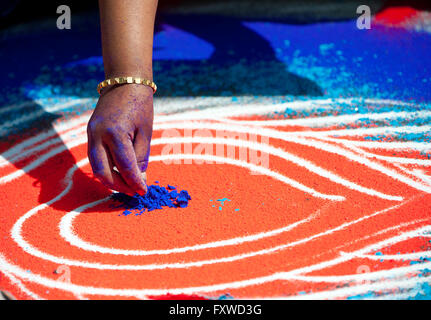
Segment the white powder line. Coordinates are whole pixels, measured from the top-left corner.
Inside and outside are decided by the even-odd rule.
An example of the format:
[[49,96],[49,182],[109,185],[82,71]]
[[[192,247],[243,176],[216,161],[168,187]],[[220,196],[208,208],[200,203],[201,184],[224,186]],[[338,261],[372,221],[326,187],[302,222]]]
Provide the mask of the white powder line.
[[[224,102],[217,98],[197,98],[189,97],[187,98],[158,98],[155,104],[156,110],[160,108],[162,112],[170,111],[170,107],[165,110],[161,107],[166,103],[173,106],[175,110],[178,110],[184,109],[184,107],[192,104],[197,104],[199,105],[203,103],[207,106],[212,106],[213,103],[222,103],[223,115],[230,111],[239,113],[230,116],[250,114],[256,114],[282,110],[287,107],[298,110],[318,106],[330,105],[332,103],[354,103],[359,99],[339,99],[335,100],[329,99],[319,100],[297,101],[289,102],[278,104],[257,105],[255,104],[232,104],[226,107]],[[58,103],[51,107],[47,107],[45,111],[54,111],[69,107],[71,103],[94,103],[98,100],[90,98],[87,98]],[[409,106],[413,104],[392,100],[370,99],[365,99],[366,103],[401,105]],[[155,118],[155,122],[166,119],[175,120],[175,115],[162,115],[158,114]],[[42,136],[35,136],[29,142],[29,146],[37,143],[39,139],[46,138]],[[60,126],[73,126],[73,122],[77,120],[72,120],[68,122],[60,124]],[[12,104],[12,106],[3,108],[0,111],[7,110],[17,106]],[[38,100],[36,103],[46,104],[45,100]],[[90,116],[81,117],[86,123]],[[189,114],[186,114],[183,119],[190,120]],[[61,132],[62,128],[57,128],[57,131]],[[29,103],[24,103],[23,106],[25,106]],[[192,112],[192,114],[196,114],[196,112]]]
[[[86,115],[78,118],[57,124],[54,124],[55,130],[46,131],[26,140],[6,151],[3,155],[4,157],[8,158],[17,154],[26,147],[35,145],[42,140],[52,137],[67,129],[76,125],[88,122],[90,115]],[[226,104],[226,98],[222,101],[218,98],[205,98],[203,99],[190,97],[188,98],[158,98],[155,107],[156,111],[175,111],[183,109],[186,106],[195,104],[199,105],[212,106],[216,103],[223,104],[223,108]],[[93,103],[97,102],[97,99],[87,98],[89,99],[81,99],[58,103],[51,107],[48,107],[44,110],[49,112],[56,111],[69,107],[74,104],[93,102]],[[36,103],[47,103],[43,100],[28,102],[22,104],[3,107],[0,110],[0,114],[7,111],[16,110],[17,107],[21,108]],[[169,119],[172,115],[162,115],[158,114],[155,118],[155,123],[164,119]],[[297,108],[310,106],[316,104],[312,102],[303,102]],[[245,105],[233,104],[230,106],[235,109],[242,109]],[[270,112],[274,105],[274,104],[269,104],[266,106]],[[255,105],[251,104],[256,110],[260,110],[260,105]],[[290,108],[296,108],[296,102],[295,105]],[[168,107],[164,108],[167,102]],[[229,102],[232,98],[228,98]],[[25,116],[29,116],[32,114],[28,114]],[[171,110],[173,108],[176,110]]]
[[85,115],[75,119],[64,122],[56,123],[53,125],[53,129],[50,129],[40,133],[19,143],[14,146],[1,154],[2,162],[7,160],[5,159],[11,158],[30,148],[33,148],[43,141],[57,136],[61,137],[63,133],[73,129],[74,127],[87,123],[89,119],[89,115]]
[[[411,187],[416,189],[427,193],[431,193],[431,189],[430,187],[408,177],[394,170],[388,168],[378,163],[372,161],[367,158],[361,156],[357,154],[351,152],[345,149],[339,148],[333,145],[321,142],[310,140],[302,140],[302,144],[310,146],[342,156],[346,157],[349,160],[362,164],[391,178],[399,181]],[[297,139],[294,140],[299,143],[301,142]]]
[[[31,281],[47,287],[59,289],[79,294],[86,294],[116,296],[162,295],[169,294],[193,294],[205,292],[212,292],[229,289],[231,290],[281,280],[294,280],[297,278],[292,272],[280,273],[276,273],[270,276],[221,284],[205,286],[181,288],[153,289],[113,289],[78,285],[54,280],[35,274],[28,274],[22,269],[9,263],[0,253],[0,265],[3,270],[7,270],[19,277],[28,281]],[[413,278],[413,279],[389,281],[382,282],[349,287],[336,290],[313,294],[296,296],[290,298],[297,299],[305,298],[324,299],[355,295],[370,291],[387,290],[395,288],[409,288],[414,287],[419,283],[430,281],[426,278]],[[417,269],[417,265],[413,265],[411,270]]]
[[[347,246],[364,241],[376,236],[383,235],[388,232],[391,231],[395,230],[399,231],[402,228],[410,226],[419,223],[430,220],[430,218],[423,218],[425,219],[420,219],[408,222],[402,223],[398,225],[389,227],[381,230],[372,234],[358,238],[349,242],[333,248],[331,249],[334,251],[340,252],[340,255],[346,255],[342,248],[344,248]],[[409,239],[413,238],[414,236],[415,235],[409,234]],[[318,254],[313,257],[314,258],[319,256],[322,254]],[[352,258],[351,254],[349,254],[351,259]]]
[[[52,112],[61,110],[69,107],[75,104],[74,101],[79,101],[80,103],[97,102],[97,99],[91,98],[80,98],[77,96],[54,96],[50,98],[38,99],[27,101],[17,104],[7,105],[9,106],[0,107],[0,115],[4,113],[11,112],[16,112],[19,110],[36,104],[41,106],[46,112]],[[28,112],[27,115],[35,114],[33,112]],[[59,102],[56,100],[62,100],[64,101]],[[56,101],[58,102],[52,102]]]
[[[429,231],[429,226],[427,226],[401,235],[364,248],[355,252],[358,254],[364,253],[388,244],[389,243],[395,243],[406,238],[408,238],[410,234],[414,236],[420,233]],[[241,281],[228,284],[218,285],[217,288],[211,286],[212,289],[206,290],[208,292],[226,289],[235,284],[236,287],[241,287],[265,282],[261,280],[275,281],[280,273],[276,273],[268,277]],[[350,256],[345,255],[331,261],[320,263],[316,265],[298,269],[296,271],[297,274],[309,272],[322,269],[330,266],[350,259]],[[20,273],[21,275],[30,276],[18,267],[11,265],[0,255],[0,266],[12,268],[16,272]],[[158,295],[169,293],[175,293],[169,289],[164,292],[150,293],[147,292],[131,293],[122,294],[127,296],[139,294]],[[57,201],[67,193],[71,187],[71,183],[69,183],[68,187],[58,196],[50,201],[50,203]],[[70,180],[77,167],[83,165],[85,161],[81,161],[78,165],[69,170],[67,176]],[[44,282],[48,281],[52,286],[52,280],[37,276],[39,281],[33,281],[45,285],[47,283],[41,283],[40,280]],[[200,287],[201,290],[197,290],[197,288],[189,288],[186,290],[192,290],[188,293],[195,293],[199,291],[205,291]],[[78,294],[83,290],[89,290],[84,287],[78,286]],[[74,288],[65,288],[66,291],[77,291],[74,284]],[[179,289],[179,293],[186,293],[184,289]],[[404,203],[404,204],[414,199],[413,197]],[[274,277],[276,279],[267,280]],[[389,208],[384,210],[385,211],[393,208]],[[113,295],[119,295],[118,293]],[[395,207],[402,206],[399,205]]]
[[[9,182],[23,175],[27,172],[34,169],[55,155],[66,150],[74,147],[86,142],[86,137],[83,137],[60,146],[50,151],[23,168],[5,176],[0,178],[0,184]],[[343,200],[345,197],[328,195],[323,194],[305,186],[300,183],[280,174],[265,168],[256,166],[242,161],[231,163],[237,165],[253,170],[252,168],[256,169],[255,171],[268,175],[304,192],[309,193],[317,197],[332,200]],[[403,198],[383,195],[380,195],[388,199],[398,201]],[[236,139],[231,141],[237,143]],[[371,190],[365,192],[371,192],[376,193]],[[156,138],[153,142],[157,142]],[[219,159],[225,159],[224,157]]]
[[[431,193],[431,187],[426,186],[400,174],[394,171],[372,162],[365,158],[356,155],[347,151],[325,143],[293,137],[283,137],[282,133],[271,130],[267,130],[268,132],[261,130],[260,135],[266,135],[270,134],[272,137],[281,138],[287,141],[299,143],[335,153],[356,161],[380,172],[384,173],[392,178],[396,179],[422,191]],[[26,172],[35,168],[56,154],[65,150],[65,146],[73,147],[86,142],[86,137],[85,137],[69,143],[68,143],[53,150],[37,159],[32,163],[23,168],[4,177],[0,178],[0,184],[11,181],[21,176]],[[219,130],[238,131],[248,133],[250,129],[246,127],[230,127],[222,124],[206,123],[199,123],[192,122],[188,123],[182,123],[180,127],[191,128],[207,128]],[[173,123],[155,126],[155,130],[178,128],[180,124]]]
[[364,254],[357,257],[361,258],[365,258],[373,260],[417,260],[421,258],[431,258],[431,251],[424,251],[420,252],[415,252],[415,253],[388,255],[389,254],[382,255],[378,255]]
[[[417,178],[414,181],[425,187],[431,187],[431,182],[426,174],[419,169],[408,169],[403,165],[415,165],[426,166],[431,165],[431,160],[419,159],[405,158],[389,156],[383,156],[365,151],[358,147],[351,145],[345,145],[346,149],[353,151],[357,153],[362,156],[366,157],[372,162],[376,163],[375,159],[382,160],[388,162],[400,170],[400,172],[404,173],[408,176]],[[324,141],[329,139],[326,138],[321,138]]]
[[334,138],[326,137],[325,140],[346,144],[344,145],[354,146],[372,149],[376,149],[399,150],[407,150],[411,149],[414,150],[427,152],[427,151],[431,150],[431,144],[426,142],[401,142],[371,141],[361,141],[349,140],[341,138]]
[[[34,99],[34,102],[38,104],[43,107],[46,112],[53,112],[65,109],[77,103],[82,104],[95,104],[98,99],[92,98],[83,98],[76,96],[53,96],[53,97]],[[61,102],[56,102],[56,100],[64,100]]]
[[348,129],[330,130],[320,131],[289,131],[293,134],[314,137],[331,136],[337,138],[336,136],[352,136],[361,137],[365,135],[385,134],[404,133],[416,133],[431,132],[431,126],[427,125],[421,126],[405,126],[397,127],[391,126],[371,127]]
[[355,146],[350,145],[345,147],[370,159],[377,159],[381,160],[386,161],[392,164],[400,170],[410,176],[414,176],[420,180],[420,184],[427,187],[431,187],[431,180],[429,176],[423,172],[424,171],[419,169],[415,169],[409,170],[402,165],[406,164],[408,165],[411,164],[425,166],[431,165],[431,161],[429,160],[420,159],[404,158],[388,156],[383,156],[365,151],[360,148]]
[[17,118],[13,120],[5,122],[0,125],[0,135],[4,135],[8,134],[11,130],[21,124],[35,119],[42,116],[48,112],[53,112],[58,111],[75,105],[87,103],[90,99],[78,99],[62,103],[56,104],[53,106],[45,109],[41,109],[35,112],[28,113]]
[[179,138],[168,138],[154,139],[151,145],[168,144],[197,143],[208,144],[223,144],[227,145],[247,148],[260,151],[272,155],[276,156],[293,163],[315,174],[328,179],[332,182],[342,185],[350,189],[366,194],[388,200],[397,201],[402,201],[404,197],[384,194],[376,190],[367,188],[345,179],[329,171],[324,169],[305,159],[298,157],[279,148],[276,148],[266,144],[260,143],[254,143],[249,141],[238,139],[210,138],[212,137],[183,137]]
[[[427,110],[423,110],[419,111],[411,111],[413,112],[401,111],[395,112],[395,111],[380,113],[352,114],[317,117],[297,118],[292,119],[272,120],[264,119],[266,120],[256,120],[250,121],[229,119],[224,116],[224,121],[228,123],[238,124],[240,123],[244,125],[263,127],[294,126],[321,127],[338,124],[345,124],[360,120],[360,119],[381,120],[394,119],[398,118],[409,119],[422,118],[431,116],[431,111]],[[191,119],[196,119],[196,117],[192,117]]]
[[403,165],[395,163],[394,165],[402,171],[415,177],[419,180],[425,185],[427,185],[431,187],[431,177],[425,174],[422,170],[418,169],[408,169],[403,166]]
[[358,147],[354,146],[348,146],[348,148],[368,158],[373,159],[373,158],[386,161],[392,163],[407,164],[411,164],[423,166],[431,166],[431,160],[424,159],[406,158],[391,156],[384,156],[368,152]]
[[[292,161],[297,164],[303,166],[305,165],[308,169],[312,166],[312,171],[322,176],[323,175],[326,177],[332,176],[333,181],[339,180],[338,181],[345,186],[353,184],[339,177],[338,178],[331,173],[310,163],[303,159],[294,156],[287,153],[279,154],[284,152],[275,148],[273,148],[268,152],[275,152],[275,154],[282,157],[286,157],[287,161]],[[0,184],[3,183],[8,182],[18,177],[42,164],[42,163],[58,153],[65,150],[65,146],[61,146],[57,148],[35,160],[34,162],[21,169],[2,178],[0,178]],[[85,136],[84,138],[78,137],[77,141],[72,141],[65,144],[71,147],[78,145],[79,141],[86,142]],[[207,127],[212,125],[210,124],[196,123],[192,123],[186,126],[189,127]],[[82,133],[85,131],[84,128],[79,128],[72,132],[74,134]],[[361,189],[365,191],[360,191],[370,194],[372,194],[376,191]],[[231,139],[233,144],[239,145],[239,140]],[[351,187],[351,188],[359,191],[360,186]],[[256,147],[262,148],[262,144],[256,144]],[[422,190],[424,185],[420,184],[421,188]],[[310,142],[315,145],[317,142]],[[255,147],[250,145],[251,149]],[[419,183],[415,182],[413,183],[417,185]],[[172,124],[168,126],[172,128]],[[217,124],[216,127],[220,127]],[[379,195],[381,198],[382,194]],[[411,178],[409,182],[411,183]],[[173,126],[177,127],[178,125]],[[195,137],[195,139],[199,137]],[[390,198],[393,200],[394,198]]]
[[[393,100],[369,99],[356,98],[348,99],[324,99],[288,101],[281,103],[273,103],[277,98],[282,99],[285,97],[279,96],[262,96],[258,103],[248,102],[242,102],[232,103],[232,97],[193,97],[195,96],[167,98],[156,96],[154,100],[154,106],[156,113],[160,113],[179,112],[184,110],[189,113],[190,109],[203,108],[220,109],[224,112],[229,111],[237,112],[237,110],[246,107],[252,109],[244,114],[250,114],[257,111],[260,114],[275,111],[283,111],[287,108],[294,110],[308,110],[314,107],[332,107],[331,104],[338,103],[346,103],[351,104],[359,99],[367,103],[373,103],[389,105],[410,106],[415,106],[414,104]],[[0,107],[0,114],[10,112],[14,112],[18,110],[34,104],[38,104],[42,106],[46,112],[55,112],[70,107],[69,102],[78,100],[82,103],[97,103],[97,98],[81,98],[74,96],[54,96],[47,99],[37,99],[7,106]],[[254,96],[241,96],[240,98],[246,101],[256,100]],[[63,100],[65,101],[52,103],[56,100]]]
[[[332,135],[357,136],[360,132],[364,131],[362,135],[367,134],[366,130],[370,130],[372,134],[387,130],[389,127],[378,128],[344,129],[340,130],[322,131],[289,131],[285,132],[275,131],[279,133],[279,135],[273,137],[281,139],[291,137],[296,137],[301,138],[308,137],[323,138],[328,141],[343,143],[347,145],[354,145],[378,149],[407,149],[428,150],[431,148],[429,143],[423,142],[404,142],[368,141],[357,141],[334,137],[329,137]],[[233,122],[228,119],[225,118],[221,119],[215,119],[218,123],[211,122],[207,125],[216,130],[223,130],[222,127],[227,127],[226,123],[232,124],[228,127],[236,129],[233,131],[242,132],[245,130],[240,127],[247,128],[246,132],[256,132],[256,128],[246,124],[244,121],[237,121]],[[196,122],[182,121],[176,123],[174,122],[159,122],[155,121],[154,128],[162,130],[172,128],[188,128],[193,129],[187,124],[191,123],[197,126],[197,123],[206,123],[204,122]],[[261,135],[270,136],[274,135],[274,130],[270,129],[259,128],[259,132]],[[428,131],[428,127],[429,127],[431,131],[431,126],[425,126],[422,131]],[[398,127],[392,127],[394,130]],[[403,130],[404,126],[399,129]],[[416,131],[419,131],[420,126]]]
[[[275,97],[260,97],[257,102],[253,96],[241,96],[241,102],[232,103],[232,97],[220,98],[208,97],[204,98],[200,97],[161,98],[155,97],[154,102],[154,107],[156,114],[163,114],[163,119],[166,115],[173,116],[175,120],[179,114],[179,119],[184,119],[181,113],[187,116],[193,113],[199,112],[199,116],[203,114],[204,116],[209,112],[214,115],[219,113],[224,114],[227,112],[235,114],[244,114],[244,111],[240,112],[237,109],[247,108],[247,115],[254,112],[257,114],[264,114],[276,111],[283,111],[287,108],[294,110],[309,110],[315,107],[327,109],[331,108],[329,100],[323,101],[294,101],[279,103],[274,103]],[[283,97],[278,98],[283,99]]]
[[32,101],[26,101],[21,103],[8,105],[6,106],[0,107],[0,115],[1,115],[8,112],[15,112],[26,107],[36,104]]
[[414,290],[414,288],[410,287],[408,288],[403,288],[403,293],[398,292],[396,293],[390,291],[386,293],[387,292],[379,294],[379,296],[373,296],[372,298],[366,297],[360,298],[362,297],[354,298],[356,299],[350,298],[353,300],[377,300],[375,301],[382,300],[407,300],[407,299],[412,297],[414,293],[407,293]]
[[[414,103],[411,103],[399,100],[389,99],[365,98],[364,103],[369,104],[375,104],[388,105],[403,106],[418,107],[418,104]],[[354,101],[358,99],[359,98],[351,98],[349,102],[353,104]],[[428,104],[421,104],[421,106],[428,106]],[[338,101],[338,99],[335,100]]]
[[150,158],[150,162],[153,161],[181,160],[199,160],[206,161],[217,162],[234,165],[248,169],[253,172],[257,172],[268,176],[278,180],[294,188],[309,194],[315,197],[335,201],[342,201],[346,199],[342,196],[336,195],[330,195],[321,193],[281,174],[264,167],[255,165],[247,162],[234,159],[210,155],[198,154],[172,154],[170,155],[166,155],[154,156]]
[[[284,140],[284,141],[296,143],[336,154],[344,157],[351,161],[354,161],[378,172],[382,173],[411,187],[424,192],[431,193],[431,187],[420,183],[393,170],[387,168],[380,164],[371,161],[365,157],[356,154],[340,147],[320,141],[287,135],[283,132],[276,131],[271,129],[259,128],[258,134],[262,136]],[[221,123],[189,122],[183,122],[181,123],[170,123],[158,124],[154,126],[154,130],[180,129],[207,129],[246,133],[255,133],[256,129],[251,127],[235,126],[231,126]],[[333,140],[339,144],[344,142],[337,139]]]
[[285,111],[287,108],[295,110],[308,110],[314,107],[319,106],[319,107],[324,106],[331,107],[331,105],[334,101],[330,99],[326,99],[324,100],[318,100],[296,101],[272,104],[260,104],[252,103],[238,104],[218,105],[202,110],[187,111],[182,113],[171,114],[163,116],[165,121],[193,120],[214,119],[216,118],[231,117],[249,115],[260,115],[278,111]]
[[[6,270],[23,279],[37,283],[41,285],[80,294],[95,294],[115,296],[157,295],[172,294],[194,294],[202,292],[213,292],[221,290],[235,289],[281,280],[292,280],[294,276],[304,273],[323,269],[336,264],[347,261],[351,257],[346,255],[329,261],[319,263],[312,266],[297,269],[292,271],[275,273],[271,275],[257,278],[214,285],[184,288],[164,289],[121,289],[99,288],[78,285],[56,281],[33,273],[29,274],[19,267],[12,265],[4,256],[0,254],[0,265],[2,270]],[[381,286],[377,289],[383,289],[388,287],[388,284],[381,283],[379,284],[369,285],[365,291],[373,290],[377,290],[376,285]],[[338,296],[348,296],[353,294],[357,294],[357,289],[353,288],[344,288],[352,290],[344,292]],[[403,237],[410,233],[416,234],[420,229],[384,241],[385,243],[389,240],[396,244],[398,238]],[[355,252],[358,254],[370,251],[368,246]],[[407,267],[414,271],[420,269],[418,265],[414,265]],[[420,282],[420,278],[416,278],[409,281],[416,283]],[[325,292],[328,296],[331,293]],[[399,283],[396,284],[399,288]]]
[[38,158],[31,163],[22,168],[17,170],[12,173],[7,175],[0,178],[0,185],[6,183],[10,182],[24,175],[30,171],[33,170],[54,156],[60,153],[73,148],[87,142],[87,137],[85,136],[84,138],[80,138],[72,141],[53,149],[47,153]]
[[[47,204],[42,204],[30,210],[19,219],[12,229],[11,236],[25,251],[35,256],[61,264],[89,267],[100,269],[144,270],[151,269],[163,269],[167,267],[176,268],[183,268],[191,266],[198,266],[210,263],[227,262],[241,259],[255,255],[254,253],[241,255],[232,257],[206,261],[202,262],[195,262],[186,264],[176,263],[178,264],[158,265],[150,265],[140,266],[132,265],[126,266],[108,265],[70,260],[56,257],[42,252],[35,248],[24,240],[21,234],[22,226],[27,219],[48,206],[48,202]],[[237,160],[227,159],[219,157],[212,157],[200,156],[204,160],[208,160],[224,162],[239,165],[244,165],[257,172],[263,169],[267,170],[267,169],[245,163],[244,164]],[[161,161],[173,158],[178,158],[177,154],[176,156],[160,156],[158,160],[157,157],[153,157],[151,161]],[[264,254],[283,249],[282,247],[267,251],[263,250],[258,254]],[[73,184],[70,178],[67,178],[68,184],[65,190],[69,190]],[[107,199],[101,199],[89,205],[96,205],[106,200]],[[336,196],[335,195],[333,200],[340,200],[344,198]],[[190,158],[197,158],[193,155],[190,155]],[[81,164],[86,164],[87,162],[80,161]],[[57,196],[55,201],[58,201],[60,196]],[[62,192],[63,196],[68,192]],[[188,155],[179,155],[182,157]],[[53,199],[49,202],[52,203]]]
[[91,251],[105,254],[122,255],[142,256],[153,255],[166,255],[206,249],[236,245],[247,242],[253,242],[265,238],[274,236],[291,230],[302,224],[309,222],[321,213],[319,209],[307,218],[301,220],[281,228],[242,237],[216,241],[208,243],[171,249],[147,250],[133,250],[109,248],[96,245],[83,240],[76,234],[73,228],[73,224],[74,220],[79,214],[88,209],[106,201],[109,197],[95,202],[84,205],[66,214],[61,220],[60,225],[59,223],[60,235],[66,241],[72,245],[87,251]]
[[[287,109],[298,110],[308,110],[314,107],[321,107],[325,106],[330,108],[334,105],[343,103],[352,105],[360,100],[364,101],[363,99],[359,98],[353,99],[326,99],[301,101],[301,100],[287,102],[283,103],[258,105],[254,104],[233,104],[225,106],[216,106],[204,110],[192,111],[170,115],[164,118],[169,121],[188,120],[197,120],[221,118],[251,115],[261,115],[276,112],[281,112]],[[376,99],[365,99],[365,104],[366,103],[374,104],[372,103],[387,105],[414,106],[414,105],[405,103],[401,101]],[[266,120],[264,121],[247,121],[248,124],[257,125],[265,125]],[[320,122],[331,121],[330,123],[334,123],[330,119],[335,117],[333,116],[326,117],[317,117],[312,119],[318,119],[325,118],[325,120],[319,120]],[[358,113],[354,115],[345,115],[345,117],[356,117],[360,120],[364,115],[358,117]],[[271,125],[275,124],[275,121],[286,121],[284,120],[267,120],[272,121]],[[337,120],[334,121],[343,121],[343,118],[338,118],[341,116],[336,116]],[[400,114],[403,118],[405,116],[402,112],[392,112]],[[286,119],[289,120],[306,120],[304,119]],[[228,120],[234,122],[237,120]],[[278,125],[287,125],[281,123]],[[390,115],[392,113],[384,113]],[[309,124],[309,121],[304,123]],[[375,116],[379,119],[381,117]],[[314,120],[310,123],[313,124]]]
[[[245,114],[262,114],[274,111],[281,111],[288,107],[292,109],[307,109],[319,105],[327,105],[335,102],[330,99],[322,100],[300,101],[296,101],[277,104],[271,104],[269,103],[265,105],[253,103],[247,104],[231,104],[226,107],[226,101],[222,101],[217,98],[207,98],[196,101],[196,99],[179,99],[176,101],[171,101],[177,99],[167,98],[160,98],[154,103],[156,112],[167,112],[172,111],[177,112],[180,110],[187,109],[189,105],[201,105],[212,108],[208,110],[198,111],[191,111],[190,113],[199,118],[201,113],[204,118],[207,112],[211,114],[222,112],[223,113],[231,111],[233,117],[235,114],[242,115],[246,109],[247,111]],[[30,112],[18,118],[0,125],[0,134],[5,134],[10,131],[9,129],[23,123],[37,118],[48,112],[54,112],[62,110],[78,104],[95,104],[98,99],[90,98],[64,97],[54,97],[50,99],[37,99],[33,101],[15,105],[8,106],[1,109],[0,113],[11,111],[15,108],[20,109],[35,103],[43,106],[43,110],[38,110],[34,112]],[[60,98],[65,99],[62,102],[52,103],[51,100]],[[188,119],[189,112],[184,112],[185,119]],[[168,102],[166,106],[162,105],[164,101]],[[347,103],[349,99],[343,100]]]
[[[280,105],[292,104],[297,106],[300,105],[305,106],[309,104],[317,105],[320,104],[325,104],[333,102],[335,102],[330,99],[325,99],[327,100],[318,100],[304,101],[300,101],[290,102],[282,104]],[[369,103],[378,103],[395,104],[393,105],[399,104],[403,104],[403,102],[399,101],[385,100],[371,99],[367,99],[366,102]],[[337,100],[337,101],[345,103],[350,103],[356,101],[353,99],[340,99],[342,100]],[[251,113],[255,112],[253,110],[249,110],[246,108],[240,108],[241,113],[245,111],[243,110],[247,110],[246,113]],[[260,106],[253,106],[258,110],[259,110]],[[36,138],[30,143],[35,143]],[[235,110],[237,110],[239,106],[235,106]],[[60,108],[56,104],[55,108]],[[274,107],[274,105],[269,105],[270,107]],[[166,116],[167,118],[172,117],[170,116]],[[14,153],[19,150],[14,150],[15,151]],[[183,103],[187,102],[186,100],[185,102],[181,102]],[[89,117],[85,117],[86,119]],[[243,122],[240,123],[243,124]]]
[[[365,99],[361,97],[351,98],[299,100],[291,101],[287,101],[280,103],[273,103],[277,99],[284,99],[284,96],[261,96],[257,104],[246,100],[255,100],[255,96],[243,96],[239,97],[245,102],[232,103],[232,97],[191,97],[160,98],[156,96],[154,100],[155,112],[162,113],[176,112],[184,110],[185,117],[182,119],[188,119],[187,117],[195,111],[190,112],[189,109],[196,109],[196,107],[205,107],[205,110],[196,110],[205,116],[209,113],[214,117],[214,113],[219,113],[224,115],[227,113],[231,116],[235,116],[257,114],[264,114],[276,111],[284,111],[288,108],[292,110],[309,110],[316,107],[328,109],[338,107],[337,104],[347,104],[354,105],[358,103],[399,106],[418,107],[418,104],[404,102],[404,101],[385,99],[375,99],[371,98]],[[208,110],[209,106],[213,110]],[[422,105],[423,107],[428,105]]]
[[310,282],[340,283],[341,282],[352,282],[373,281],[382,280],[396,277],[405,276],[415,272],[431,267],[431,262],[425,262],[416,264],[402,267],[393,268],[389,270],[381,270],[372,272],[344,275],[320,276],[303,275],[299,275],[291,276],[290,280],[296,280]]
[[7,160],[0,161],[0,168],[12,163],[14,163],[24,159],[48,148],[53,145],[63,143],[70,143],[74,139],[86,132],[86,127],[79,127],[79,128],[68,131],[62,135],[55,139],[50,139],[43,143],[35,146],[33,148],[29,148],[15,155]]
[[[388,246],[392,245],[396,243],[414,238],[420,235],[420,232],[429,232],[431,229],[431,225],[427,225],[422,227],[421,227],[412,231],[404,232],[401,234],[385,240],[379,242],[375,244],[372,244],[363,249],[352,253],[348,253],[342,252],[341,255],[345,256],[349,256],[349,258],[354,258],[358,257],[363,254],[368,254],[369,252],[373,252],[382,248]],[[419,197],[415,196],[407,201],[409,202]],[[406,204],[407,202],[403,203]]]
[[411,173],[426,183],[431,186],[431,176],[427,174],[422,170],[418,169],[414,169],[410,171]]
[[[430,281],[430,276],[418,278],[397,280],[391,280],[374,283],[364,283],[359,285],[355,285],[333,290],[300,295],[289,297],[270,298],[272,299],[283,300],[313,300],[332,299],[350,297],[358,295],[362,295],[373,292],[387,291],[382,293],[386,298],[393,295],[394,290],[415,288],[419,283],[425,283]],[[392,296],[396,297],[396,295]]]
[[[199,292],[210,292],[230,288],[233,286],[227,286],[226,284],[209,286],[194,287],[175,289],[114,289],[77,285],[75,284],[56,281],[34,273],[30,274],[21,268],[13,265],[0,254],[0,266],[2,270],[6,270],[11,273],[19,277],[28,281],[34,282],[47,287],[54,288],[70,292],[81,294],[116,296],[158,295],[173,294],[195,294]],[[236,283],[236,287],[247,285],[252,285],[256,283],[256,279],[251,280],[247,280]],[[272,281],[278,279],[275,277],[265,277],[258,280],[261,283],[271,280]]]
[[[151,270],[173,268],[183,268],[198,267],[209,264],[233,262],[251,257],[273,253],[308,242],[321,237],[326,236],[338,231],[345,229],[350,226],[380,214],[385,213],[398,208],[412,200],[413,198],[399,204],[376,212],[367,216],[362,217],[353,221],[345,223],[339,226],[300,240],[266,249],[261,250],[229,257],[184,263],[157,264],[137,265],[114,265],[95,263],[84,261],[73,260],[57,257],[40,251],[25,240],[22,236],[22,227],[25,221],[47,206],[43,204],[32,209],[18,219],[11,231],[11,238],[26,252],[34,256],[59,264],[106,270]],[[157,160],[169,159],[172,157],[164,156]],[[67,188],[70,188],[72,184],[70,182]],[[221,159],[212,159],[215,160],[223,160]],[[106,200],[102,198],[100,201]]]
[[348,253],[340,251],[340,255],[347,258],[351,259],[360,258],[363,256],[381,249],[382,248],[390,246],[400,242],[412,239],[419,236],[420,232],[429,231],[431,226],[427,225],[412,231],[404,232],[398,235],[388,239],[379,242],[375,244],[372,244],[363,249]]
[[[35,300],[46,300],[44,299],[30,290],[17,278],[12,274],[4,270],[1,270],[2,274],[3,272],[5,276],[10,279],[11,283],[12,283],[16,286],[23,292],[30,297]],[[1,268],[1,263],[0,266]]]

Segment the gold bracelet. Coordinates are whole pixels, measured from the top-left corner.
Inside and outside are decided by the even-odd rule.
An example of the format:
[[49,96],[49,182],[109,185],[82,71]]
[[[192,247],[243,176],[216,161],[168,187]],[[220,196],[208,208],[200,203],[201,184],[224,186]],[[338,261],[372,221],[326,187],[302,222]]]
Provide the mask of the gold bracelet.
[[111,85],[120,84],[134,84],[132,83],[145,85],[151,87],[153,91],[153,95],[156,92],[157,88],[156,84],[152,81],[138,77],[117,77],[113,78],[107,79],[98,84],[97,89],[98,93],[101,94],[101,90],[106,87]]

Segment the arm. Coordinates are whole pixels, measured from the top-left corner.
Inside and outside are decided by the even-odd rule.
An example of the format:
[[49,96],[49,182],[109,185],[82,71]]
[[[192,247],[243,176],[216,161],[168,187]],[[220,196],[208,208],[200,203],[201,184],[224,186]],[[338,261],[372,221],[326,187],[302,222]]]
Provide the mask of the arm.
[[[95,176],[109,188],[132,195],[136,193],[143,194],[147,191],[145,175],[141,173],[146,171],[149,156],[153,122],[153,104],[152,89],[144,85],[134,84],[126,84],[107,87],[103,90],[92,116],[88,125],[88,156]],[[99,0],[101,25],[103,57],[106,78],[125,76],[133,76],[152,80],[152,52],[155,14],[157,6],[157,0],[129,0],[125,1],[111,0]],[[118,171],[113,170],[114,165]]]

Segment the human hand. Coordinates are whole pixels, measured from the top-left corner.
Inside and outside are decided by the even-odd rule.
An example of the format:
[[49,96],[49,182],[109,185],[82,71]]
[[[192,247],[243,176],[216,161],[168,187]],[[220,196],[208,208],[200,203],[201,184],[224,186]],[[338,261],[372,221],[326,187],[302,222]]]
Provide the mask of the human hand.
[[[107,88],[103,90],[87,127],[88,141],[88,156],[94,175],[106,186],[111,189],[131,195],[138,193],[142,195],[146,193],[147,189],[145,172],[148,164],[153,123],[153,91],[148,86],[135,84],[127,84]],[[114,165],[118,171],[114,170]]]

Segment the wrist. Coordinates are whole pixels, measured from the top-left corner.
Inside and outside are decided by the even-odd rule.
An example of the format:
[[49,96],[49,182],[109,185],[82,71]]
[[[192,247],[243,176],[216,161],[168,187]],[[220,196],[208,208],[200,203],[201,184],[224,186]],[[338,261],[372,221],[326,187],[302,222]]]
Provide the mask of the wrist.
[[153,96],[153,89],[149,86],[132,83],[129,84],[127,83],[123,84],[119,84],[111,85],[107,87],[102,90],[100,96],[104,96],[109,93],[110,94],[116,92],[114,93],[122,94],[126,93],[129,94],[133,94],[141,96]]
[[120,77],[110,78],[103,81],[98,84],[97,89],[98,93],[101,94],[104,89],[108,87],[111,87],[115,85],[132,84],[142,85],[145,86],[150,87],[153,93],[154,94],[157,90],[157,85],[152,81],[148,79],[141,78],[139,77],[128,76],[126,77]]
[[105,67],[105,78],[107,79],[119,77],[128,77],[132,76],[135,77],[139,77],[143,79],[147,79],[153,81],[153,72],[152,67],[151,65],[143,67],[141,66],[120,66],[115,68]]

